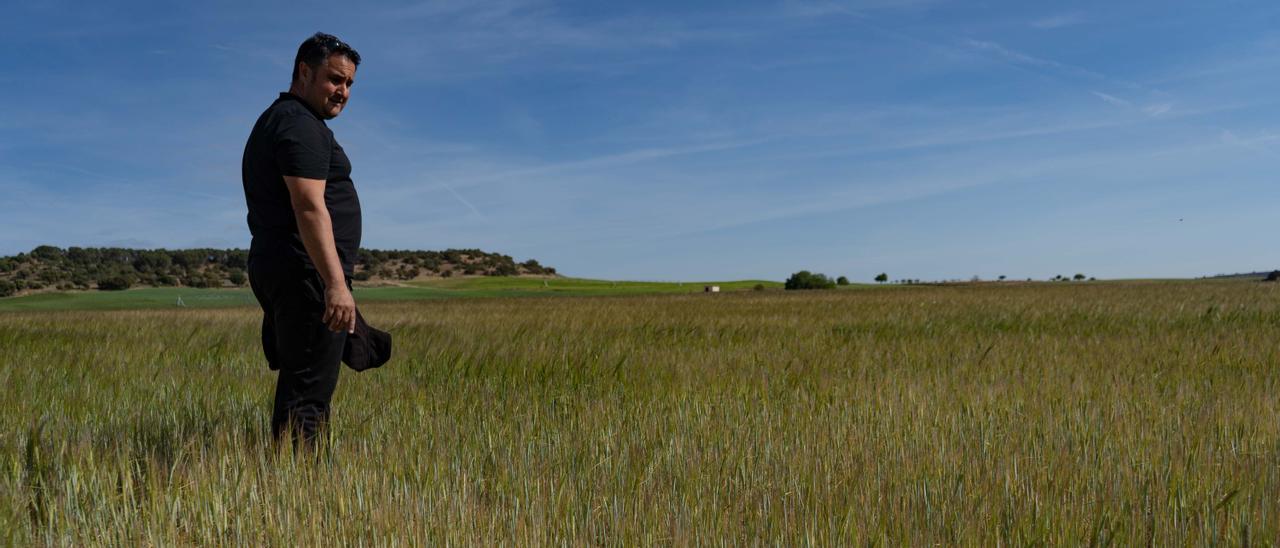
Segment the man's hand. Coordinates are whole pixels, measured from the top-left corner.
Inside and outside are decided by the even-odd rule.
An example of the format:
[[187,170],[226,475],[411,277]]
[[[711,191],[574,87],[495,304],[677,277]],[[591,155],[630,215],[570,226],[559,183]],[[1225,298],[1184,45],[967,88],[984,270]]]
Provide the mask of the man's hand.
[[325,312],[322,320],[331,331],[338,332],[344,330],[350,333],[354,332],[356,320],[356,308],[354,299],[351,293],[345,285],[336,285],[325,288]]

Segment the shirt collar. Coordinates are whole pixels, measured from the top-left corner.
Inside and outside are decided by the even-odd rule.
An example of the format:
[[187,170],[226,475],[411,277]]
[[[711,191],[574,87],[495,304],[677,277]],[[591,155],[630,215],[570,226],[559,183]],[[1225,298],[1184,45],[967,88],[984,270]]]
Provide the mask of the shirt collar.
[[285,100],[294,100],[301,104],[309,112],[319,120],[324,123],[325,118],[317,112],[302,98],[290,92],[281,92],[277,102]]

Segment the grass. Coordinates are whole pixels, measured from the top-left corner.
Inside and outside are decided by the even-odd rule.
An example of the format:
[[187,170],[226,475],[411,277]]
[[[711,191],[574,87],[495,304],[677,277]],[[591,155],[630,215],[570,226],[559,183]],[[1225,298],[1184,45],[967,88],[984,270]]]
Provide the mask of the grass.
[[207,289],[163,287],[159,288],[141,288],[122,291],[75,291],[45,292],[0,299],[0,311],[67,310],[112,310],[146,308],[179,308],[178,299],[182,298],[183,306],[189,308],[212,308],[256,306],[256,301],[249,289]]
[[722,291],[750,290],[758,284],[768,288],[781,288],[782,284],[774,281],[752,280],[721,282],[648,282],[599,280],[571,278],[541,279],[537,278],[466,277],[462,278],[443,278],[411,283],[416,286],[461,291],[519,291],[539,294],[552,293],[597,294],[615,295],[621,294],[674,293],[703,293],[705,287],[711,285],[720,286]]
[[[358,302],[373,301],[397,301],[452,298],[485,297],[629,295],[661,293],[702,293],[705,285],[720,285],[723,291],[751,290],[757,284],[774,289],[782,287],[781,283],[766,281],[699,282],[619,282],[570,278],[543,279],[507,277],[459,277],[447,279],[413,282],[401,286],[357,287],[354,293]],[[162,287],[158,288],[137,288],[124,291],[82,291],[46,292],[0,299],[0,311],[71,310],[111,310],[173,308],[213,308],[257,306],[250,289],[207,289]]]
[[256,344],[258,312],[251,308],[107,311],[20,311],[0,316],[0,534],[8,544],[443,544],[1064,544],[1266,544],[1280,536],[1280,344],[1280,297],[1269,283],[1162,283],[904,287],[894,291],[742,292],[720,295],[620,295],[569,299],[505,298],[367,302],[366,316],[396,334],[396,357],[383,370],[342,374],[330,451],[319,460],[272,455],[266,433],[272,382]]

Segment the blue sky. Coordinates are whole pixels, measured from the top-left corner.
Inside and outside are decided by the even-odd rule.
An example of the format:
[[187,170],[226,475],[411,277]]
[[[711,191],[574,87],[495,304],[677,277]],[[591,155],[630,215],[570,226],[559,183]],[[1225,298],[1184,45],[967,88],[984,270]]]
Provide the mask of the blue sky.
[[307,3],[305,12],[281,3],[58,2],[10,5],[0,26],[0,46],[10,54],[0,75],[8,103],[0,115],[0,255],[40,246],[248,247],[239,166],[244,142],[255,118],[287,85],[296,44],[316,30],[337,34],[363,55],[349,107],[330,124],[352,160],[365,214],[364,247],[430,249],[476,247],[540,261],[570,275],[620,280],[781,279],[800,268],[867,281],[882,270],[895,278],[1043,277],[1080,272],[1099,277],[1178,277],[1279,268],[1273,223],[1280,218],[1280,4],[1259,1],[1061,2],[857,1],[558,3],[519,0],[491,2]]

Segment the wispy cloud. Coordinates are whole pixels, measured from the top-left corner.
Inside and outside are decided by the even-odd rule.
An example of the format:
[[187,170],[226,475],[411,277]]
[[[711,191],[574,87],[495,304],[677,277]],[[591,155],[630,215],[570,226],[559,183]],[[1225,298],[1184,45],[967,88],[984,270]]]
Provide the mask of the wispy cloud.
[[1165,115],[1173,109],[1174,105],[1172,102],[1163,102],[1146,106],[1141,110],[1148,115],[1154,117],[1160,117]]
[[461,55],[493,62],[512,61],[549,50],[609,51],[677,47],[687,43],[739,38],[747,31],[723,25],[713,18],[693,19],[632,15],[623,15],[585,20],[564,17],[556,5],[545,2],[518,0],[501,0],[484,2],[427,2],[381,11],[375,17],[395,26],[428,26],[433,29],[428,33],[412,32],[401,38],[385,37],[399,59],[412,63]]
[[[766,139],[734,140],[694,144],[676,147],[639,149],[568,161],[505,169],[492,170],[452,179],[454,188],[460,188],[498,182],[526,179],[532,177],[563,174],[573,172],[611,169],[638,163],[707,152],[731,150],[763,143]],[[407,197],[425,192],[431,192],[431,188],[405,188],[399,196]]]
[[1219,135],[1220,142],[1226,145],[1247,150],[1251,152],[1272,157],[1280,156],[1280,151],[1275,150],[1275,145],[1280,142],[1280,136],[1273,133],[1265,133],[1255,136],[1246,138],[1238,136],[1236,133],[1228,129],[1223,129]]
[[1173,101],[1164,100],[1150,103],[1139,107],[1132,101],[1128,100],[1109,94],[1097,91],[1091,90],[1090,93],[1107,103],[1115,106],[1138,111],[1147,116],[1153,118],[1157,118],[1166,117],[1173,110],[1175,105]]
[[1090,79],[1105,79],[1106,77],[1098,72],[1021,52],[991,41],[968,39],[963,42],[968,47],[974,50],[994,55],[999,58],[1017,65],[1051,69]]
[[880,11],[907,10],[922,9],[938,4],[941,0],[784,0],[781,5],[784,14],[797,17],[821,17],[835,15],[848,15],[857,16]]
[[[1193,155],[1203,154],[1214,142],[1202,140],[1172,145],[1150,145],[1124,150],[1089,150],[1027,158],[971,172],[963,176],[948,175],[955,169],[935,161],[905,176],[886,178],[861,178],[848,181],[843,188],[817,198],[794,203],[769,205],[759,204],[725,216],[707,215],[696,225],[672,226],[653,235],[664,238],[681,238],[700,233],[733,229],[751,225],[914,201],[1001,184],[1035,184],[1072,174],[1122,172],[1135,169],[1171,175],[1199,162]],[[1279,155],[1266,146],[1280,141],[1280,137],[1267,135],[1245,140],[1225,130],[1220,138],[1222,142],[1272,156]],[[1149,165],[1148,158],[1176,158],[1157,166]]]
[[1060,28],[1078,25],[1086,22],[1086,17],[1080,13],[1065,13],[1047,16],[1032,20],[1029,24],[1032,28],[1047,30]]
[[1133,107],[1131,102],[1106,93],[1095,91],[1090,91],[1090,93],[1109,104],[1122,107]]

